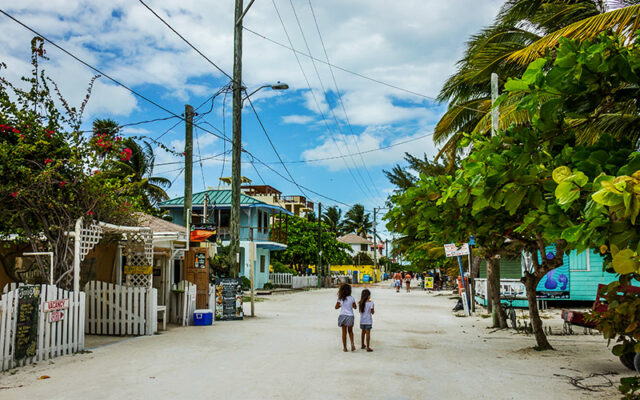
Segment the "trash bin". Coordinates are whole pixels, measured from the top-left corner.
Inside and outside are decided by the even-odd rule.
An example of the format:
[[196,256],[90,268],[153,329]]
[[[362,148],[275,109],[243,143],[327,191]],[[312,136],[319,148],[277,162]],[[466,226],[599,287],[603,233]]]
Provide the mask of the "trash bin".
[[193,321],[195,326],[199,326],[212,325],[213,319],[213,315],[212,310],[208,309],[198,309],[200,310],[195,310],[194,315]]

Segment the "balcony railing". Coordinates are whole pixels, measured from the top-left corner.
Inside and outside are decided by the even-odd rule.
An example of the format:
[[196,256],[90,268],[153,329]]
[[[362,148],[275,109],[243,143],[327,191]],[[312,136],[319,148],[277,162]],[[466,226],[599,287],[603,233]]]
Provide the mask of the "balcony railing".
[[[276,228],[264,228],[240,226],[239,233],[240,240],[259,241],[270,241],[285,244],[287,243],[287,231]],[[217,236],[219,240],[231,240],[230,227],[217,227]]]

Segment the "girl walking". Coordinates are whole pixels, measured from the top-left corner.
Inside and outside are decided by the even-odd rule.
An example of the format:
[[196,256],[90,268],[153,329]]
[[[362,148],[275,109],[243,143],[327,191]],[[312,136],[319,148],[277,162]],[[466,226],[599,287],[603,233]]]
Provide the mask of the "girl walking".
[[[368,353],[373,351],[370,346],[370,335],[372,327],[372,316],[374,313],[374,303],[370,300],[371,294],[368,289],[364,289],[361,294],[361,298],[359,302],[360,321],[361,337],[361,349],[366,349]],[[365,339],[366,341],[366,347],[365,344]]]
[[338,325],[342,330],[342,335],[343,351],[348,352],[346,338],[348,333],[350,338],[351,346],[351,351],[355,351],[354,337],[353,333],[354,317],[353,311],[356,307],[355,299],[351,295],[352,289],[350,285],[345,283],[340,286],[338,292],[338,300],[335,306],[335,309],[341,309],[338,321]]

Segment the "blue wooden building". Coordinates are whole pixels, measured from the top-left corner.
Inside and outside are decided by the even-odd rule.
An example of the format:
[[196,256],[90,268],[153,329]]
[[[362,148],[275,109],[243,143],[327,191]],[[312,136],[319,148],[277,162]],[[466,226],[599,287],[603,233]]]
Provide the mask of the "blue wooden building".
[[[564,256],[562,266],[548,273],[539,283],[536,291],[537,297],[541,300],[583,301],[595,301],[598,284],[607,284],[617,279],[616,274],[605,272],[603,268],[604,257],[592,249],[579,253],[574,250]],[[519,307],[527,307],[526,293],[523,285],[520,281],[524,271],[528,264],[526,257],[505,258],[501,258],[501,294],[506,295],[516,296],[517,300],[512,303]],[[486,263],[484,262],[480,265],[479,277],[475,284],[476,294],[475,298],[479,304],[486,305]],[[554,247],[550,246],[546,249],[551,257],[554,252]]]
[[[253,262],[255,287],[259,289],[269,280],[269,269],[271,252],[286,249],[287,216],[292,214],[284,208],[268,204],[242,193],[241,198],[240,235],[240,275],[249,278],[253,250]],[[216,233],[211,239],[220,242],[226,246],[230,241],[231,190],[208,190],[192,194],[192,229],[202,228]],[[173,222],[180,225],[184,225],[184,196],[162,202],[158,206],[169,211]],[[203,220],[205,201],[207,206],[206,219]],[[274,221],[278,221],[276,225],[272,225]]]

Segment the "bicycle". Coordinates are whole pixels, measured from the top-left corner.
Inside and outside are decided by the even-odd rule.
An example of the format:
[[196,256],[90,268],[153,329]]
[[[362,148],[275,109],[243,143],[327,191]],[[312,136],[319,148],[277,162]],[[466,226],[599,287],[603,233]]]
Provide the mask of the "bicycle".
[[507,301],[508,304],[501,302],[501,305],[505,312],[507,319],[507,321],[511,321],[512,328],[517,330],[517,318],[515,309],[512,302],[516,300],[516,296],[503,296],[502,298]]

